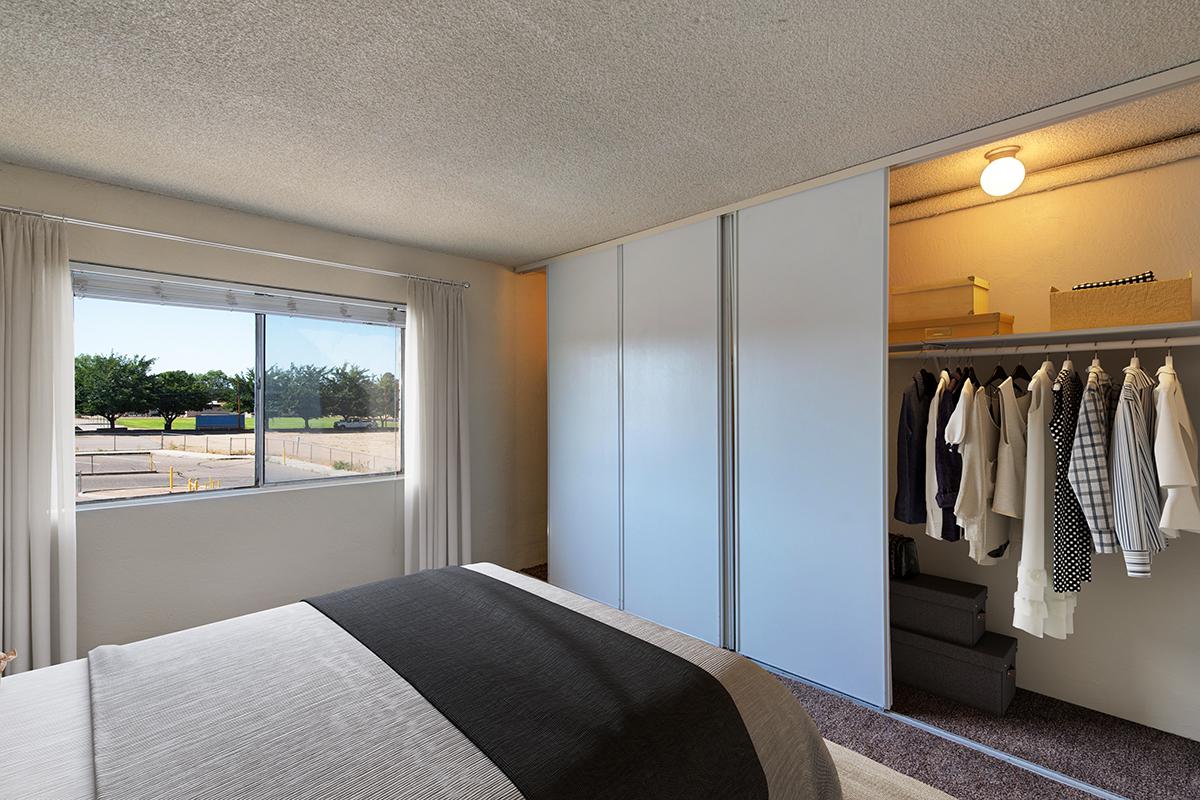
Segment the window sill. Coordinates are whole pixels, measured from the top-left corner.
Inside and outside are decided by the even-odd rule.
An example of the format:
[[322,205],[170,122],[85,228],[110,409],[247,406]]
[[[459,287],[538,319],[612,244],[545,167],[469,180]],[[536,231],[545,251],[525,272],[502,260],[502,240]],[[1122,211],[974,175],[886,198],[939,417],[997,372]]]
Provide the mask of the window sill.
[[246,496],[258,494],[296,491],[320,488],[390,482],[403,483],[403,474],[382,475],[355,477],[336,477],[288,482],[255,487],[234,488],[149,497],[122,499],[100,500],[76,504],[76,514],[94,511],[180,503],[187,503]]

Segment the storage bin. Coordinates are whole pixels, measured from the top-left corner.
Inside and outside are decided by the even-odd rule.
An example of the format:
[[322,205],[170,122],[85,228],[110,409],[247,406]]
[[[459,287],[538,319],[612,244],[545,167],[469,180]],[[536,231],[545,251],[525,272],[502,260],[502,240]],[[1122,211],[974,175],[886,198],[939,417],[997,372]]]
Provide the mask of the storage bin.
[[1086,329],[1192,321],[1192,278],[1190,274],[1184,278],[1075,290],[1060,291],[1052,286],[1049,291],[1051,330]]
[[989,311],[988,301],[989,281],[975,276],[968,276],[964,279],[940,283],[894,289],[890,291],[889,322],[900,323],[939,318],[957,317],[983,314]]
[[910,579],[890,581],[890,604],[891,624],[895,627],[961,645],[974,646],[985,633],[987,587],[937,576],[923,574]]
[[894,680],[999,716],[1005,713],[1014,696],[1016,688],[1016,661],[1017,639],[987,631],[974,647],[949,643],[892,627],[892,674]]
[[900,343],[978,337],[1011,334],[1013,330],[1013,315],[990,311],[989,313],[956,317],[929,319],[889,324],[889,343],[893,344]]

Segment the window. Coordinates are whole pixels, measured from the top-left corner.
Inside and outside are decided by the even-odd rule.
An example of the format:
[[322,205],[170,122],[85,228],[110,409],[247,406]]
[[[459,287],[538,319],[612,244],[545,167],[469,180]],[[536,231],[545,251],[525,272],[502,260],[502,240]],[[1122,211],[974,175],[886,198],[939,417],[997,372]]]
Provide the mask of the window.
[[76,408],[76,486],[79,503],[219,491],[275,484],[401,473],[401,365],[404,309],[388,304],[75,264]]

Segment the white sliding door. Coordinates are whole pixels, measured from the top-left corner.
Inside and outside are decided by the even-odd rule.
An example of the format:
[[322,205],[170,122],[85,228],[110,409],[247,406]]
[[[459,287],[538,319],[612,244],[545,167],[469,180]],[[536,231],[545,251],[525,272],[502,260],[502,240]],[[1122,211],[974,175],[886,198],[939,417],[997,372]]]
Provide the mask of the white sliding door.
[[881,707],[889,702],[885,551],[885,425],[887,171],[878,171],[803,192],[739,212],[737,224],[737,428],[739,649],[752,658]]
[[614,248],[552,263],[548,269],[547,302],[548,324],[547,370],[548,408],[548,558],[550,583],[614,606],[620,605],[620,497],[618,352],[619,348],[619,252]]
[[624,608],[635,614],[717,644],[720,637],[721,557],[720,221],[715,218],[631,242],[623,247],[623,342]]

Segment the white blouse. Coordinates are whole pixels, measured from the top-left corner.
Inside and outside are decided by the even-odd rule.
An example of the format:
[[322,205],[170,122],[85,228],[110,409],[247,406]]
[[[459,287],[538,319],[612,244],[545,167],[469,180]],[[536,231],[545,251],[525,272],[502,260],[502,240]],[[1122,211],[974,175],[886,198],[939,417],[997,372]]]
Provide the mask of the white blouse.
[[[1000,434],[1000,426],[992,409],[991,399],[984,387],[978,387],[968,378],[965,382],[957,405],[948,423],[945,436],[947,443],[956,447],[962,457],[962,475],[954,511],[959,524],[964,530],[964,538],[969,542],[969,556],[981,565],[995,564],[998,559],[988,554],[1003,547],[1009,540],[1009,520],[992,509],[996,480],[996,463]],[[1000,557],[1007,553],[1003,550]]]
[[936,467],[936,438],[938,411],[941,398],[949,383],[950,377],[948,371],[942,370],[939,375],[938,382],[930,406],[926,436],[925,485],[926,525],[925,532],[932,538],[941,540],[943,513],[937,502],[938,489]]
[[1157,371],[1158,384],[1154,390],[1156,417],[1154,440],[1154,455],[1163,501],[1160,528],[1167,537],[1176,538],[1180,531],[1200,532],[1200,489],[1197,478],[1197,438],[1172,360],[1168,357],[1167,364]]
[[1030,405],[1027,420],[1027,437],[1025,482],[1024,521],[1020,560],[1017,571],[1017,589],[1014,595],[1014,617],[1013,626],[1040,638],[1044,635],[1062,639],[1073,632],[1073,617],[1076,601],[1075,593],[1058,594],[1050,587],[1045,566],[1048,533],[1052,530],[1053,506],[1048,500],[1053,497],[1055,470],[1055,451],[1049,428],[1053,405],[1052,387],[1055,377],[1053,364],[1047,360],[1035,374],[1029,385]]

